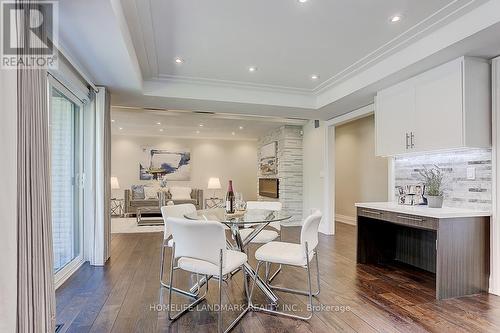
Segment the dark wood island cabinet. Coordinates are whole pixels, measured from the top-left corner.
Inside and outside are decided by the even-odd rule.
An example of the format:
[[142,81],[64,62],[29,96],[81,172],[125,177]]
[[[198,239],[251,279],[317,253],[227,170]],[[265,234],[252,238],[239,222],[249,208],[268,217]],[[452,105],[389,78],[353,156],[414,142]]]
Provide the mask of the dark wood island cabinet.
[[435,274],[436,286],[436,299],[442,299],[456,297],[484,292],[488,292],[488,283],[490,268],[489,255],[490,247],[489,243],[490,217],[490,212],[479,212],[453,208],[434,209],[425,207],[410,207],[389,203],[368,203],[366,204],[357,204],[357,262],[361,264],[380,264],[398,262],[417,267]]

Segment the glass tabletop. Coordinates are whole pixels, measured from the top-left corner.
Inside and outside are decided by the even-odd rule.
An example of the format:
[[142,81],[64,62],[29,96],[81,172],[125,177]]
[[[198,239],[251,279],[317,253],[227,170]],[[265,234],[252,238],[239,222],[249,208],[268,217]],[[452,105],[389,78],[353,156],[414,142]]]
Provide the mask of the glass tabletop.
[[234,214],[227,214],[224,208],[215,208],[211,209],[200,210],[185,215],[185,218],[195,220],[204,220],[217,221],[226,224],[245,224],[268,223],[272,222],[285,221],[291,218],[292,216],[282,211],[277,211],[257,209],[250,209],[245,211],[237,212]]

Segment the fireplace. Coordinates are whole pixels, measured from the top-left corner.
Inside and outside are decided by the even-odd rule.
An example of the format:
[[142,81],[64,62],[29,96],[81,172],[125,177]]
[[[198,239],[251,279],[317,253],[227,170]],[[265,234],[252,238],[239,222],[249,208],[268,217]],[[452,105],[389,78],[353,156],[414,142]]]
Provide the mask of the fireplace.
[[279,198],[279,180],[276,178],[259,178],[259,195],[261,196],[273,198]]

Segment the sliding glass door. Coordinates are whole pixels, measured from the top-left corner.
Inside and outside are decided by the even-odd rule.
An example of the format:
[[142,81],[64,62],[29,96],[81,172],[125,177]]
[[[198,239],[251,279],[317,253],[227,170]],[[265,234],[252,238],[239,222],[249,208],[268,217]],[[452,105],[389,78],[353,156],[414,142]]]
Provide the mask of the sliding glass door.
[[82,262],[83,254],[82,201],[81,175],[82,169],[82,123],[81,119],[83,105],[71,92],[54,80],[49,80],[49,109],[51,150],[50,154],[52,215],[54,261],[54,268],[56,284],[58,279],[63,277],[66,271],[71,271],[72,267]]

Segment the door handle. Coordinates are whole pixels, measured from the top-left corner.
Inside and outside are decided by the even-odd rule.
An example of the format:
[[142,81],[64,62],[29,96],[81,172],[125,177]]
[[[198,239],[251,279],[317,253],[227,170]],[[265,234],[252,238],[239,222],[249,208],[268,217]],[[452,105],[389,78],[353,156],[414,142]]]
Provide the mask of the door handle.
[[363,209],[362,212],[370,214],[378,215],[382,215],[382,212],[370,210]]
[[415,147],[414,142],[414,134],[415,133],[411,132],[410,139],[410,147],[413,148]]
[[408,150],[410,146],[409,143],[409,139],[410,137],[408,133],[406,133],[406,149]]
[[396,217],[402,219],[413,221],[423,222],[425,220],[421,218],[410,217],[401,215],[397,215]]

